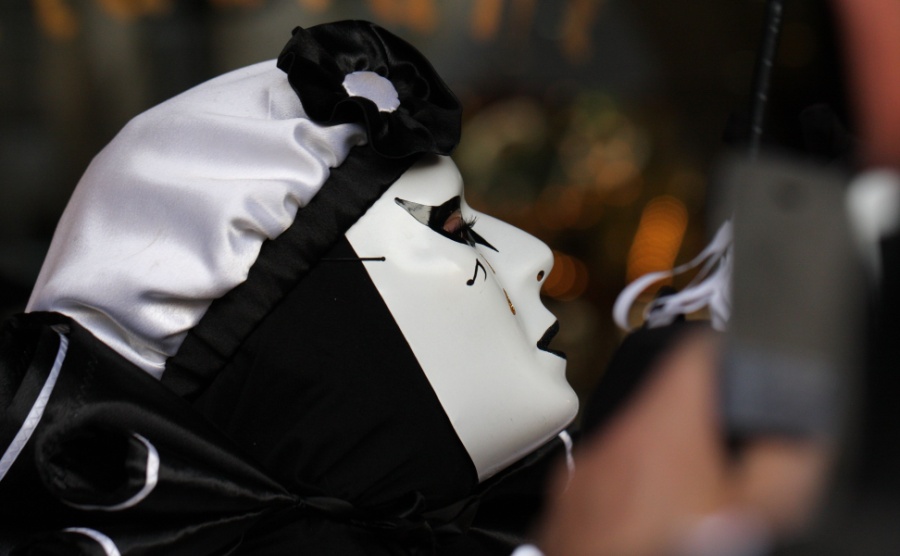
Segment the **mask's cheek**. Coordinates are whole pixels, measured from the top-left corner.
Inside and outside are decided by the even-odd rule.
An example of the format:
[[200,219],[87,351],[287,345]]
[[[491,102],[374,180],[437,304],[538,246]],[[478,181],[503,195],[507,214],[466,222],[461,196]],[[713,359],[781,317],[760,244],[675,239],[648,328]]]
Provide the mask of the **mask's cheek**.
[[517,333],[525,337],[513,312],[513,305],[489,262],[470,246],[453,242],[416,223],[412,230],[395,229],[385,234],[365,233],[362,229],[346,235],[359,255],[366,256],[370,253],[385,257],[384,262],[365,262],[367,272],[401,326],[415,315],[415,325],[431,330],[437,337],[446,337],[446,327],[466,330],[473,335],[494,334],[497,328],[515,328]]
[[[465,282],[467,273],[449,272],[443,275],[424,270],[420,273],[403,272],[380,263],[367,263],[366,268],[425,374],[458,436],[472,459],[482,480],[541,444],[572,420],[577,405],[564,377],[565,361],[538,349],[526,336],[520,326],[521,319],[511,313],[502,290],[492,276],[484,280],[479,269],[479,283],[470,287]],[[423,260],[425,266],[438,267],[438,261],[429,264]],[[475,258],[471,254],[468,259],[474,264]]]

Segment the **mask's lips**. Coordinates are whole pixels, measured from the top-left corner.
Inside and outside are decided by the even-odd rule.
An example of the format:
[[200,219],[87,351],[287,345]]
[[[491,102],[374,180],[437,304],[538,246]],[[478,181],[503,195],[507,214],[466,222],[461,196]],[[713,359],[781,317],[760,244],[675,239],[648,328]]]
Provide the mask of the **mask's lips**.
[[559,331],[559,322],[555,321],[546,331],[536,344],[538,349],[555,355],[563,359],[566,359],[566,354],[561,351],[548,348],[551,341]]

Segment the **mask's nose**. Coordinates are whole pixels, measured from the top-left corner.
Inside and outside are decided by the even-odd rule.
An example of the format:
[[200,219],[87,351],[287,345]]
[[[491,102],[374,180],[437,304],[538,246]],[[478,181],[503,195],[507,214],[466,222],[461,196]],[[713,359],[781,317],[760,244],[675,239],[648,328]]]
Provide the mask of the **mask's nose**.
[[478,249],[490,265],[510,304],[510,308],[529,337],[536,341],[542,337],[547,328],[555,322],[555,318],[543,305],[540,298],[540,289],[553,267],[553,253],[546,244],[522,230],[487,215],[478,213],[476,229],[496,250],[480,247]]

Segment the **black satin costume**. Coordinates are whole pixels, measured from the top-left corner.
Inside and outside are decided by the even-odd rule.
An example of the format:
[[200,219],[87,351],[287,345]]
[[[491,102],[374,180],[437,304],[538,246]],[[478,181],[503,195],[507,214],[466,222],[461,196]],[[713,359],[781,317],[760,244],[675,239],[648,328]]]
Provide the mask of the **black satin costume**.
[[[245,282],[214,302],[168,363],[161,382],[132,364],[73,320],[57,313],[30,313],[14,317],[3,326],[0,347],[0,555],[216,555],[509,554],[518,543],[539,493],[538,475],[563,448],[557,439],[492,479],[479,485],[475,468],[405,340],[369,278],[343,234],[423,152],[449,153],[459,138],[459,103],[416,50],[381,29],[365,22],[344,22],[297,30],[278,60],[311,116],[320,123],[361,122],[368,126],[369,145],[356,147],[284,234],[265,243]],[[381,63],[408,75],[397,88],[401,98],[421,98],[389,116],[358,100],[328,94],[347,67],[382,72]],[[366,55],[327,58],[316,49],[332,50],[335,43],[360,47]],[[325,89],[302,90],[310,81]]]

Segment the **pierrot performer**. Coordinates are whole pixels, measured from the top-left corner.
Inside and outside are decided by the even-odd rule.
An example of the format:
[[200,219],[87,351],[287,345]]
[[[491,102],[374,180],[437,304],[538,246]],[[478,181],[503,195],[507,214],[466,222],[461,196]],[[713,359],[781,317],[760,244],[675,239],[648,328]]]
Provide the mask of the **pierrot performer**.
[[561,457],[578,400],[565,379],[565,355],[550,347],[558,322],[542,304],[538,292],[552,265],[551,251],[541,241],[466,205],[461,177],[449,156],[460,136],[461,105],[425,58],[409,44],[369,22],[346,21],[295,30],[278,59],[253,65],[210,80],[134,118],[89,165],[62,216],[25,313],[4,323],[0,344],[0,553],[16,555],[452,555],[511,554],[522,540],[501,527],[504,515],[484,520],[485,501],[545,460]]

